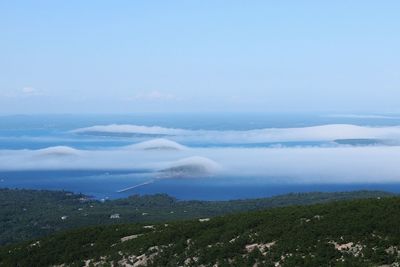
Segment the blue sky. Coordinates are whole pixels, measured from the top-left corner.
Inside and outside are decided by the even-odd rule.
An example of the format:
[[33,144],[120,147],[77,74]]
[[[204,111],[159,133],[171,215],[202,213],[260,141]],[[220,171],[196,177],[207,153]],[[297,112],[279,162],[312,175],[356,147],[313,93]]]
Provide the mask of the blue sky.
[[25,113],[111,113],[152,112],[316,112],[341,113],[383,113],[400,112],[400,1],[357,1],[348,1],[0,1],[0,114]]

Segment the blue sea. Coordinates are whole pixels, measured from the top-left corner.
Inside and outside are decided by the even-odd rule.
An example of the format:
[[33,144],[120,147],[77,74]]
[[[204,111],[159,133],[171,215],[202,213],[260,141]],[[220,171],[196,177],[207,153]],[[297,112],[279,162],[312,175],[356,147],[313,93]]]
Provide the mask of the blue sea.
[[[0,166],[0,187],[12,188],[64,190],[90,195],[98,199],[126,197],[133,194],[145,194],[166,193],[179,199],[222,200],[265,197],[294,192],[322,191],[326,192],[358,190],[383,190],[400,193],[400,183],[395,178],[382,181],[372,178],[364,180],[359,178],[354,182],[313,180],[304,182],[295,180],[296,172],[288,172],[292,179],[285,179],[285,168],[291,169],[291,164],[279,166],[279,170],[264,173],[270,178],[264,180],[263,172],[221,172],[216,175],[199,175],[186,179],[190,174],[179,169],[179,175],[162,179],[154,178],[153,164],[166,164],[180,157],[167,154],[176,152],[141,152],[129,162],[126,158],[130,154],[121,148],[160,138],[171,140],[189,149],[179,153],[186,156],[191,153],[208,155],[225,170],[237,164],[229,162],[231,155],[223,156],[223,151],[247,152],[250,156],[245,159],[253,163],[251,151],[262,149],[273,149],[279,153],[279,148],[341,148],[341,144],[332,140],[305,138],[287,138],[279,139],[279,131],[271,139],[261,136],[256,130],[303,128],[325,125],[347,125],[367,127],[397,127],[400,123],[400,117],[392,116],[351,115],[335,116],[326,114],[231,114],[137,114],[115,115],[17,115],[0,117],[0,157],[3,162]],[[376,138],[367,139],[363,136],[359,138],[353,138],[344,147],[376,146],[383,149],[397,147],[396,140],[391,139],[390,147],[385,143],[375,144]],[[72,159],[57,150],[51,150],[53,154],[33,158],[36,152],[55,147],[67,147],[87,154],[82,158]],[[88,130],[84,133],[75,130],[108,125],[132,125],[146,128],[142,131],[106,131]],[[104,155],[117,155],[118,160],[110,165],[97,151],[103,151]],[[190,161],[188,170],[202,171],[207,167],[195,165]],[[122,189],[144,183],[146,184],[118,193]],[[98,161],[92,162],[88,158],[91,152]],[[399,176],[394,168],[393,177]],[[301,167],[297,171],[301,177]],[[280,176],[272,177],[278,172]],[[166,161],[162,161],[164,154]],[[315,174],[314,169],[309,172]]]

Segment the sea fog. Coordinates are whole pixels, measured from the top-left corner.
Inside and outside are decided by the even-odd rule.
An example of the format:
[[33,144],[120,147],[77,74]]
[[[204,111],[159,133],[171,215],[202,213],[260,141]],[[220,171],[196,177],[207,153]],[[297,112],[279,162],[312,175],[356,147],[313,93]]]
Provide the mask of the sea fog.
[[325,191],[343,191],[364,189],[400,192],[400,118],[396,115],[364,114],[187,114],[130,114],[124,115],[46,115],[24,116],[20,115],[0,117],[0,186],[11,188],[54,189],[83,193],[100,199],[125,197],[134,194],[166,193],[181,199],[195,199],[214,200],[263,197],[292,192]]

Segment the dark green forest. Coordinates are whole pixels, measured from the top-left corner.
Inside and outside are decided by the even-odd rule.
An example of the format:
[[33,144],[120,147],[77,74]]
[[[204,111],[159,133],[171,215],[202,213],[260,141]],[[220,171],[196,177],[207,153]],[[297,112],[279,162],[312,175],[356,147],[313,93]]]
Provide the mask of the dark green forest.
[[377,266],[395,264],[400,260],[398,250],[400,243],[400,197],[376,198],[339,201],[314,205],[282,207],[214,217],[164,223],[97,226],[72,230],[16,245],[3,246],[0,250],[0,266],[47,266],[65,264],[64,266],[146,266]]
[[[58,231],[94,225],[117,224],[137,222],[157,222],[170,221],[208,217],[212,217],[224,214],[292,205],[305,205],[347,199],[391,196],[393,194],[377,191],[364,191],[337,193],[314,193],[290,194],[268,198],[226,201],[180,201],[167,195],[140,196],[136,195],[124,199],[110,200],[103,202],[89,198],[83,195],[61,191],[0,189],[0,245],[8,244],[44,236]],[[117,213],[119,218],[110,218]]]

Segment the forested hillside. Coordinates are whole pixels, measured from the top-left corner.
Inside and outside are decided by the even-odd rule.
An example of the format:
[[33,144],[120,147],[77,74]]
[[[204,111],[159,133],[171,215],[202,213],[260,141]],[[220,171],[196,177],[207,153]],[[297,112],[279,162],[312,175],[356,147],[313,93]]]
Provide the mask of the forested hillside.
[[338,193],[315,193],[282,195],[270,198],[226,201],[179,201],[167,195],[140,196],[136,195],[124,199],[101,201],[91,199],[86,196],[62,191],[48,191],[0,189],[0,245],[26,240],[47,235],[57,231],[93,225],[116,224],[138,222],[156,222],[209,217],[230,213],[291,205],[303,205],[343,199],[378,197],[389,196],[393,194],[377,191],[365,191]]
[[115,225],[86,228],[57,234],[40,240],[31,241],[20,245],[4,247],[0,250],[0,266],[49,266],[54,265],[73,266],[254,266],[377,266],[388,264],[395,266],[399,259],[398,249],[400,245],[400,197],[390,197],[336,202],[306,206],[293,206],[208,218],[177,222],[153,224],[137,224]]
[[83,195],[60,191],[50,191],[20,190],[0,189],[0,245],[26,240],[43,236],[62,230],[93,225],[116,224],[138,222],[157,222],[208,217],[237,212],[263,209],[273,207],[292,205],[304,205],[338,200],[347,199],[390,196],[390,193],[375,191],[365,191],[338,193],[318,193],[290,194],[268,198],[227,201],[179,201],[167,195],[135,196],[123,199],[110,200],[103,202],[91,199]]

